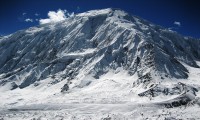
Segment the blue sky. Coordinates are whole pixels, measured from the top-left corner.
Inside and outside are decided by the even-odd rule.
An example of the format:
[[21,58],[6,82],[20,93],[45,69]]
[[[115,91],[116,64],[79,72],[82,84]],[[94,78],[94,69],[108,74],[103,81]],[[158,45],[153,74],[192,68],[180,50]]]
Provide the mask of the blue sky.
[[44,19],[48,17],[47,15],[49,11],[57,11],[58,9],[65,10],[71,13],[72,12],[77,13],[84,12],[90,10],[96,9],[111,8],[109,7],[123,9],[131,14],[136,15],[149,21],[167,28],[171,28],[176,31],[186,36],[190,36],[200,38],[200,4],[198,0],[0,0],[0,35],[6,35],[12,33],[18,30],[27,28],[32,26],[39,25],[39,20]]

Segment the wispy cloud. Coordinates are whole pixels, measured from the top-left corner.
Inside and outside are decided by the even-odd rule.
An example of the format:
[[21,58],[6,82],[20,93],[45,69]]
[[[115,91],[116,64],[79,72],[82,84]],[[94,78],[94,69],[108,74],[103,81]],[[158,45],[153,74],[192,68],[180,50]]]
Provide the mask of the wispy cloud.
[[23,16],[27,14],[28,13],[23,12],[25,13],[22,13]]
[[33,19],[32,19],[28,17],[27,18],[27,13],[25,12],[21,14],[18,18],[19,21],[22,22],[33,22]]
[[176,25],[180,27],[181,25],[181,23],[177,21],[174,21],[174,25]]
[[68,17],[70,17],[74,15],[74,13],[70,13],[66,11],[68,10],[63,10],[59,9],[59,10],[56,11],[58,12],[53,11],[49,11],[48,14],[48,18],[44,19],[40,19],[39,22],[41,24],[51,23],[56,22],[62,21],[66,19]]
[[35,16],[39,16],[39,14],[37,13],[35,13]]
[[33,22],[33,19],[29,18],[28,18],[23,21],[27,22]]
[[78,5],[76,11],[79,11],[80,9],[80,7]]
[[171,31],[175,30],[178,30],[181,26],[181,22],[177,21],[174,21],[173,25],[174,23],[174,26],[168,28],[168,30],[173,30]]

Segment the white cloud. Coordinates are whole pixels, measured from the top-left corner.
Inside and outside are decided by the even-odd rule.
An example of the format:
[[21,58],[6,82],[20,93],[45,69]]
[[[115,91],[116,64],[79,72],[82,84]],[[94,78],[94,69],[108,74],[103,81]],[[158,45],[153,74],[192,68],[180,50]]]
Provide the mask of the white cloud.
[[59,9],[59,10],[56,11],[58,12],[53,11],[49,11],[48,14],[48,18],[46,19],[40,19],[39,22],[40,24],[44,24],[49,23],[58,22],[64,20],[68,17],[74,16],[74,13],[68,13],[67,10],[63,10]]
[[26,21],[24,22],[33,22],[33,19],[28,18],[24,20]]
[[176,25],[180,27],[181,25],[181,23],[177,21],[174,21],[174,25]]

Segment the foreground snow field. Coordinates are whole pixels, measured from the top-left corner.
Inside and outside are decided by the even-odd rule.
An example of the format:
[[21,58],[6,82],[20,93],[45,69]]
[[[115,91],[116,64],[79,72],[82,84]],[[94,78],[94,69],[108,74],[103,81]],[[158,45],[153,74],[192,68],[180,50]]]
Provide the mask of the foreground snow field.
[[[89,119],[110,120],[119,120],[148,119],[152,120],[157,119],[162,120],[191,119],[200,119],[200,101],[198,98],[200,94],[198,93],[195,99],[188,104],[183,106],[166,108],[167,107],[161,103],[165,103],[169,100],[173,100],[173,97],[176,98],[177,96],[171,96],[170,98],[165,96],[161,96],[160,98],[154,98],[150,99],[145,97],[139,97],[135,92],[129,91],[128,80],[128,78],[124,72],[113,75],[114,74],[109,73],[98,80],[91,84],[86,87],[77,89],[64,94],[60,92],[57,88],[51,87],[36,89],[33,87],[29,87],[25,89],[19,89],[12,91],[1,92],[0,96],[1,100],[0,117],[3,120],[50,120],[48,119],[57,120],[85,120]],[[198,79],[198,75],[200,74],[200,70],[187,66],[187,68],[190,72],[192,76],[183,82],[191,85],[197,85]],[[127,81],[127,83],[121,82],[123,81]],[[123,87],[127,85],[127,88]]]
[[54,120],[89,119],[115,120],[152,119],[166,120],[181,119],[200,119],[200,48],[200,40],[188,37],[184,37],[173,31],[166,29],[135,16],[130,15],[122,10],[110,9],[96,10],[90,11],[72,16],[61,22],[46,24],[19,31],[8,36],[0,37],[0,72],[0,120],[19,120],[24,119],[41,120],[50,119]]
[[139,105],[129,104],[92,104],[94,103],[89,104],[85,104],[71,103],[72,104],[51,105],[53,104],[47,105],[37,105],[21,107],[14,109],[10,109],[10,111],[1,111],[0,116],[2,120],[177,120],[181,119],[186,120],[195,120],[200,119],[199,113],[200,111],[199,106],[195,105],[193,106],[183,107],[179,107],[167,109],[167,108],[154,105],[145,105],[137,104]]

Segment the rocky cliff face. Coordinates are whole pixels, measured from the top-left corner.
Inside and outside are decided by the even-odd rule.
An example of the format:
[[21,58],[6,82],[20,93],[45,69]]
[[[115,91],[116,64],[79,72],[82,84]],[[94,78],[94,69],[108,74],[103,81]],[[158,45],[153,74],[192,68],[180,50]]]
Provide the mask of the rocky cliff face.
[[0,39],[0,83],[1,87],[7,87],[11,90],[18,89],[23,89],[31,85],[36,87],[40,86],[40,82],[50,78],[52,79],[45,84],[49,85],[53,85],[65,80],[65,83],[60,88],[62,92],[77,87],[83,87],[90,84],[90,82],[88,82],[83,85],[78,84],[87,76],[91,76],[95,79],[99,79],[103,75],[111,71],[118,73],[122,69],[128,72],[129,76],[137,75],[138,79],[132,81],[132,87],[146,90],[138,94],[141,96],[149,96],[154,97],[161,94],[180,94],[185,91],[190,91],[194,94],[198,91],[186,85],[188,89],[181,84],[176,83],[172,86],[168,87],[162,84],[164,82],[169,79],[187,79],[190,74],[185,65],[196,68],[199,68],[196,62],[200,60],[200,44],[199,40],[187,37],[184,37],[175,32],[154,24],[135,16],[130,15],[122,10],[114,9],[104,9],[102,10],[95,10],[75,15],[62,22],[42,25],[19,31],[8,36],[2,37]]

